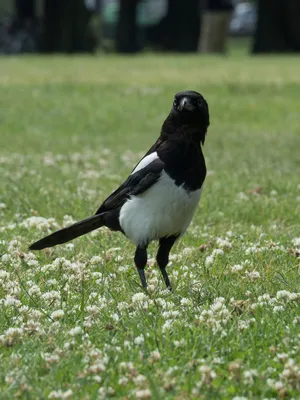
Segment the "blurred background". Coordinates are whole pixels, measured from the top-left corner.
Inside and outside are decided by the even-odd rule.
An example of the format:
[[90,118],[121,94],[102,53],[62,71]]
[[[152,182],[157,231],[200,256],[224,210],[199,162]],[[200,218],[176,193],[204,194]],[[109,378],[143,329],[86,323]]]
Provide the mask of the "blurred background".
[[300,0],[262,0],[252,1],[230,0],[1,0],[0,11],[0,54],[37,53],[92,53],[99,52],[136,53],[144,51],[173,52],[227,53],[229,37],[234,37],[236,41],[245,42],[244,37],[250,38],[246,42],[250,53],[293,52],[300,52]]

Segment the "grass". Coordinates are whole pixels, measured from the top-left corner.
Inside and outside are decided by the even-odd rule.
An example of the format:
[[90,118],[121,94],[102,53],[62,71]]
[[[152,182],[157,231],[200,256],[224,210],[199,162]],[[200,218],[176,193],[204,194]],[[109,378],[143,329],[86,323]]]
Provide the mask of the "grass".
[[[23,398],[120,399],[245,399],[296,398],[299,390],[299,283],[300,211],[300,161],[299,156],[300,80],[298,59],[291,56],[250,58],[240,54],[229,57],[169,56],[145,55],[131,58],[114,56],[84,57],[44,57],[2,58],[0,66],[1,103],[0,108],[0,233],[0,315],[1,399]],[[210,104],[211,124],[204,149],[209,172],[200,206],[187,233],[174,249],[169,271],[174,288],[174,293],[167,293],[158,270],[151,260],[147,270],[150,286],[148,294],[143,293],[133,263],[134,247],[122,236],[103,229],[66,245],[38,253],[28,253],[27,246],[50,230],[92,214],[109,193],[118,186],[158,135],[160,127],[171,106],[174,93],[184,89],[194,89],[202,92]],[[150,246],[150,256],[154,258],[156,246]]]

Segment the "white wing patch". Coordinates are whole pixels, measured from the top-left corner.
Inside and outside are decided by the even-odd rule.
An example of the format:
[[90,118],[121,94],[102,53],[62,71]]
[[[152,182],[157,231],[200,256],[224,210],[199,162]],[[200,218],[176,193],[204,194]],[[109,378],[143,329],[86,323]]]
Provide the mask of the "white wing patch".
[[[181,186],[177,186],[165,171],[162,171],[160,180],[139,196],[133,196],[121,207],[119,219],[120,224],[127,237],[137,245],[143,245],[147,244],[153,240],[157,240],[163,237],[175,234],[183,235],[192,219],[198,204],[201,196],[202,188],[192,192],[188,192]],[[141,161],[138,167],[142,168],[141,163],[150,157],[153,162],[154,156],[151,154]]]
[[154,152],[143,158],[132,172],[131,174],[132,174],[144,168],[148,165],[155,160],[159,158],[157,152]]

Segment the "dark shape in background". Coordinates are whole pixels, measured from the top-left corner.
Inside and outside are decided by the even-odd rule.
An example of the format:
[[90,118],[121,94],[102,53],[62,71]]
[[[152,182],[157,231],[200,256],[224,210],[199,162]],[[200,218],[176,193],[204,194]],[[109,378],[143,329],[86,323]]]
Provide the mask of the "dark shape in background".
[[87,9],[83,0],[50,0],[38,1],[42,8],[43,18],[38,22],[36,11],[37,5],[37,0],[15,0],[15,16],[13,24],[13,29],[23,29],[31,36],[36,45],[36,49],[42,52],[50,53],[55,52],[69,53],[82,52],[93,52],[97,46],[97,38],[90,26],[90,23],[93,12]]
[[140,0],[120,0],[119,18],[117,23],[116,42],[116,48],[117,52],[124,53],[134,53],[141,50],[141,46],[138,42],[138,34],[137,17],[136,19],[137,11],[137,6]]
[[155,47],[163,51],[193,52],[197,51],[200,29],[200,18],[203,0],[189,0],[188,4],[181,0],[168,0],[168,11],[166,16],[161,20],[159,24],[149,29],[148,35],[151,42]]
[[300,0],[258,0],[258,20],[254,38],[253,49],[253,53],[292,52],[300,52]]
[[145,43],[156,50],[165,51],[193,52],[197,50],[198,41],[200,29],[200,19],[201,1],[197,0],[189,0],[188,6],[181,0],[168,0],[168,10],[167,14],[158,24],[148,28],[146,28],[142,35],[137,23],[137,7],[141,0],[120,0],[120,6],[116,38],[116,51],[122,53],[134,53],[141,50]]
[[15,2],[16,16],[18,21],[31,20],[35,20],[36,18],[35,5],[35,0],[15,0]]
[[[0,22],[0,52],[5,54],[27,52],[61,52],[65,53],[84,52],[93,52],[98,46],[97,40],[100,36],[91,28],[94,12],[86,7],[84,0],[14,0],[14,17],[12,23]],[[211,7],[220,9],[231,0],[167,0],[168,9],[166,14],[156,25],[141,27],[137,20],[137,8],[143,4],[142,0],[120,0],[120,11],[116,14],[113,32],[117,32],[113,37],[114,44],[113,48],[122,53],[135,53],[146,47],[154,50],[188,52],[203,51],[199,43],[200,31],[202,36],[201,41],[205,42],[204,32],[209,32],[207,36],[211,42],[214,35],[221,44],[221,36],[225,34],[226,29],[221,29],[212,19],[208,24],[206,16]],[[255,31],[252,49],[252,53],[293,52],[300,52],[300,0],[256,0],[258,19]],[[209,47],[208,52],[222,52],[217,49],[212,51]],[[201,19],[206,28],[201,30]],[[117,0],[110,2],[118,7]],[[98,10],[100,3],[104,0],[98,0]],[[37,4],[40,12],[36,12]],[[100,34],[100,26],[96,27]]]
[[92,14],[85,6],[83,0],[44,0],[44,20],[41,39],[41,50],[44,52],[61,52],[65,53],[86,52],[92,52],[96,49],[97,41],[89,25]]

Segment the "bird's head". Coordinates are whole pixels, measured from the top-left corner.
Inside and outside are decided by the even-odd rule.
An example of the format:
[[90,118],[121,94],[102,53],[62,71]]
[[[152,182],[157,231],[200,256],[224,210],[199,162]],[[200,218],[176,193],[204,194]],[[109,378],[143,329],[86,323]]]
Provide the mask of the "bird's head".
[[170,115],[172,120],[178,124],[183,125],[189,127],[195,132],[195,128],[199,134],[199,138],[202,143],[204,143],[206,132],[208,127],[210,123],[209,118],[209,112],[208,105],[206,101],[203,96],[199,93],[194,91],[182,91],[175,95],[173,104]]

